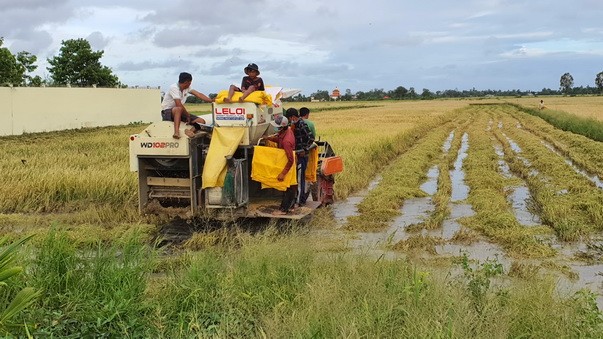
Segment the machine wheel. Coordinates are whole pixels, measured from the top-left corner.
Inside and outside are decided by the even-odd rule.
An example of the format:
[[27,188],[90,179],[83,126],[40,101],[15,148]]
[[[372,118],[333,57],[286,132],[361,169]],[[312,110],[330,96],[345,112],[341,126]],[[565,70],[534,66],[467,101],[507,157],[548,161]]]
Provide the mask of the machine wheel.
[[188,169],[188,163],[186,160],[174,158],[153,158],[149,160],[150,165],[159,169],[166,169],[170,170],[179,169]]

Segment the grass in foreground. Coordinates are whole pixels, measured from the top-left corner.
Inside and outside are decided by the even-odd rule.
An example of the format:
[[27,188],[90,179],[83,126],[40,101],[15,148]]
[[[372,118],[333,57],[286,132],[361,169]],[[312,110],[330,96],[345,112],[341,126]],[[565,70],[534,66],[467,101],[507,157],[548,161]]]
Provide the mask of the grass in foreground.
[[[402,260],[387,261],[351,254],[320,254],[311,244],[317,240],[296,232],[286,235],[270,232],[253,237],[234,237],[237,246],[208,247],[204,252],[186,252],[176,257],[163,258],[134,236],[119,244],[100,245],[88,252],[79,252],[64,232],[51,233],[31,250],[28,274],[18,282],[45,291],[36,304],[20,317],[20,321],[29,324],[31,335],[71,338],[104,336],[111,337],[209,337],[449,337],[456,338],[479,337],[600,337],[603,333],[603,320],[591,294],[582,292],[561,300],[555,291],[553,279],[539,277],[522,279],[508,278],[496,262],[472,264],[464,260],[459,263],[460,275],[450,275],[445,272],[431,272]],[[169,259],[170,265],[159,264]]]

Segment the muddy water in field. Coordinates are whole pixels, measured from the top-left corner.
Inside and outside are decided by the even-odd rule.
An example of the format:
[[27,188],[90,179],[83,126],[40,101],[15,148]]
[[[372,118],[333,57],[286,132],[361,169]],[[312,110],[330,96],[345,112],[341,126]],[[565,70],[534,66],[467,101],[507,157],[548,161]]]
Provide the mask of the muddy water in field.
[[428,171],[426,177],[427,175],[427,181],[420,186],[420,189],[424,191],[426,193],[430,195],[434,195],[437,191],[437,186],[439,173],[439,169],[437,165],[433,165]]
[[379,174],[370,182],[367,188],[361,191],[354,195],[350,196],[345,200],[336,202],[332,206],[334,217],[340,227],[345,223],[348,217],[360,215],[357,207],[368,194],[372,190],[379,184],[382,178]]
[[531,212],[529,206],[532,200],[531,194],[527,186],[521,186],[517,186],[512,188],[512,192],[508,198],[513,208],[515,216],[517,220],[521,225],[526,226],[536,226],[542,224],[539,216]]
[[494,145],[495,152],[499,158],[498,163],[499,172],[506,178],[509,179],[513,177],[513,174],[512,174],[509,166],[505,160],[504,159],[504,152],[501,146],[499,145]]
[[455,131],[453,130],[445,141],[442,147],[442,151],[445,153],[448,153],[451,147],[451,144],[455,134]]
[[469,187],[465,184],[464,177],[465,179],[465,174],[462,168],[464,159],[467,157],[467,153],[469,148],[469,138],[467,133],[464,133],[461,140],[461,147],[459,148],[457,158],[454,164],[454,169],[450,171],[451,184],[452,186],[451,201],[453,202],[465,200],[468,196],[469,192]]
[[539,171],[533,168],[531,168],[532,166],[531,162],[527,159],[525,157],[521,156],[522,150],[518,144],[503,132],[503,135],[507,140],[512,150],[520,161],[527,167],[531,169],[529,173],[532,176],[537,176],[539,173]]
[[[596,241],[590,244],[584,242],[568,243],[560,243],[553,237],[551,246],[559,251],[559,255],[556,261],[559,264],[566,265],[574,275],[572,278],[565,275],[559,275],[558,288],[562,293],[572,294],[581,289],[586,289],[593,292],[596,296],[596,300],[599,310],[603,310],[603,248],[601,240]],[[591,262],[584,262],[578,261],[578,257],[590,260]]]
[[572,167],[575,172],[585,177],[589,180],[594,183],[597,188],[603,189],[603,180],[596,175],[590,173],[585,170],[575,163],[569,158],[564,155],[551,144],[543,140],[542,139],[542,144],[546,147],[552,152],[564,159],[565,163]]
[[517,178],[522,183],[516,186],[510,187],[511,192],[508,196],[508,200],[511,204],[516,218],[521,225],[528,226],[533,226],[540,225],[541,221],[538,215],[535,214],[530,211],[529,206],[532,200],[531,194],[525,181],[514,175],[511,171],[508,165],[504,159],[504,153],[500,145],[494,145],[495,152],[499,158],[498,162],[499,168],[499,172],[506,178]]

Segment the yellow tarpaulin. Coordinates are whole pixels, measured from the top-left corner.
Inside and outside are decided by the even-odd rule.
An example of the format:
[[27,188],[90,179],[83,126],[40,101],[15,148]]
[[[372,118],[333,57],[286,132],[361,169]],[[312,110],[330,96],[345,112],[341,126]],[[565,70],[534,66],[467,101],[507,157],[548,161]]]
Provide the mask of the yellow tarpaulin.
[[[245,98],[244,102],[250,102],[255,103],[261,105],[265,105],[272,106],[273,102],[272,101],[272,97],[264,91],[254,91]],[[223,90],[218,93],[215,102],[218,104],[224,104],[224,99],[228,97],[228,90]],[[235,92],[231,100],[233,102],[238,102],[238,101],[242,95],[242,92]]]
[[226,156],[234,154],[244,135],[245,127],[214,127],[209,149],[206,158],[203,169],[202,178],[202,188],[215,187],[223,187],[227,168],[226,167]]
[[318,153],[318,147],[314,147],[316,148],[311,149],[308,157],[308,162],[305,174],[305,177],[306,181],[311,182],[316,182],[317,180],[317,173],[319,156]]
[[262,183],[262,188],[273,188],[284,192],[289,186],[297,184],[296,175],[296,163],[293,164],[282,182],[278,181],[277,178],[284,168],[288,161],[285,151],[282,149],[272,147],[256,146],[254,149],[254,153],[252,163],[252,171],[251,175],[252,179],[261,183]]

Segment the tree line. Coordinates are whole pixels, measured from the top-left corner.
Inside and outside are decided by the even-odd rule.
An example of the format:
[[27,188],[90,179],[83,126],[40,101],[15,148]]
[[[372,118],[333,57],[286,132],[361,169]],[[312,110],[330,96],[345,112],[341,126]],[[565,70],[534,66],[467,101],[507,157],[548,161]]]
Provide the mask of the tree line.
[[[37,57],[26,51],[22,51],[13,55],[6,47],[2,47],[4,39],[0,37],[0,86],[43,86],[110,87],[128,87],[119,81],[110,68],[101,64],[100,60],[105,51],[93,51],[88,41],[82,38],[63,41],[58,55],[47,59],[50,66],[46,68],[51,76],[47,79],[43,79],[37,75],[32,77],[31,73],[37,69]],[[358,91],[354,93],[348,88],[338,99],[343,101],[356,100],[381,100],[385,99],[402,100],[426,100],[438,98],[453,98],[499,96],[554,95],[578,95],[599,94],[603,93],[603,71],[597,74],[595,78],[595,87],[588,86],[573,87],[573,78],[570,73],[563,74],[560,79],[560,86],[558,90],[544,88],[540,91],[504,90],[477,90],[473,88],[469,90],[451,89],[433,92],[424,87],[420,93],[412,87],[399,86],[392,90],[376,89],[365,91]],[[285,101],[308,101],[313,100],[326,101],[333,100],[328,90],[318,90],[308,96],[300,94]]]
[[[382,100],[386,99],[401,100],[427,100],[439,98],[465,98],[476,97],[499,96],[562,95],[594,95],[603,94],[603,71],[597,74],[595,78],[595,87],[583,86],[573,87],[573,78],[570,73],[563,74],[560,79],[560,86],[558,90],[548,88],[544,88],[539,91],[521,90],[517,89],[511,90],[478,90],[474,88],[467,90],[450,89],[446,90],[433,92],[427,88],[423,88],[419,94],[414,87],[405,88],[404,86],[399,86],[392,90],[387,90],[377,88],[367,91],[359,91],[353,94],[350,89],[346,89],[344,93],[337,100],[347,101],[354,100]],[[318,90],[308,96],[300,94],[292,98],[287,99],[287,101],[308,101],[312,100],[327,101],[333,100],[328,90]]]
[[101,64],[100,59],[105,51],[93,51],[87,39],[72,39],[63,41],[58,55],[47,59],[50,65],[47,69],[51,76],[47,79],[43,79],[39,76],[33,76],[29,75],[37,69],[37,57],[26,51],[18,52],[15,56],[6,47],[2,47],[4,39],[0,37],[0,86],[42,86],[107,87],[123,86],[110,68]]

